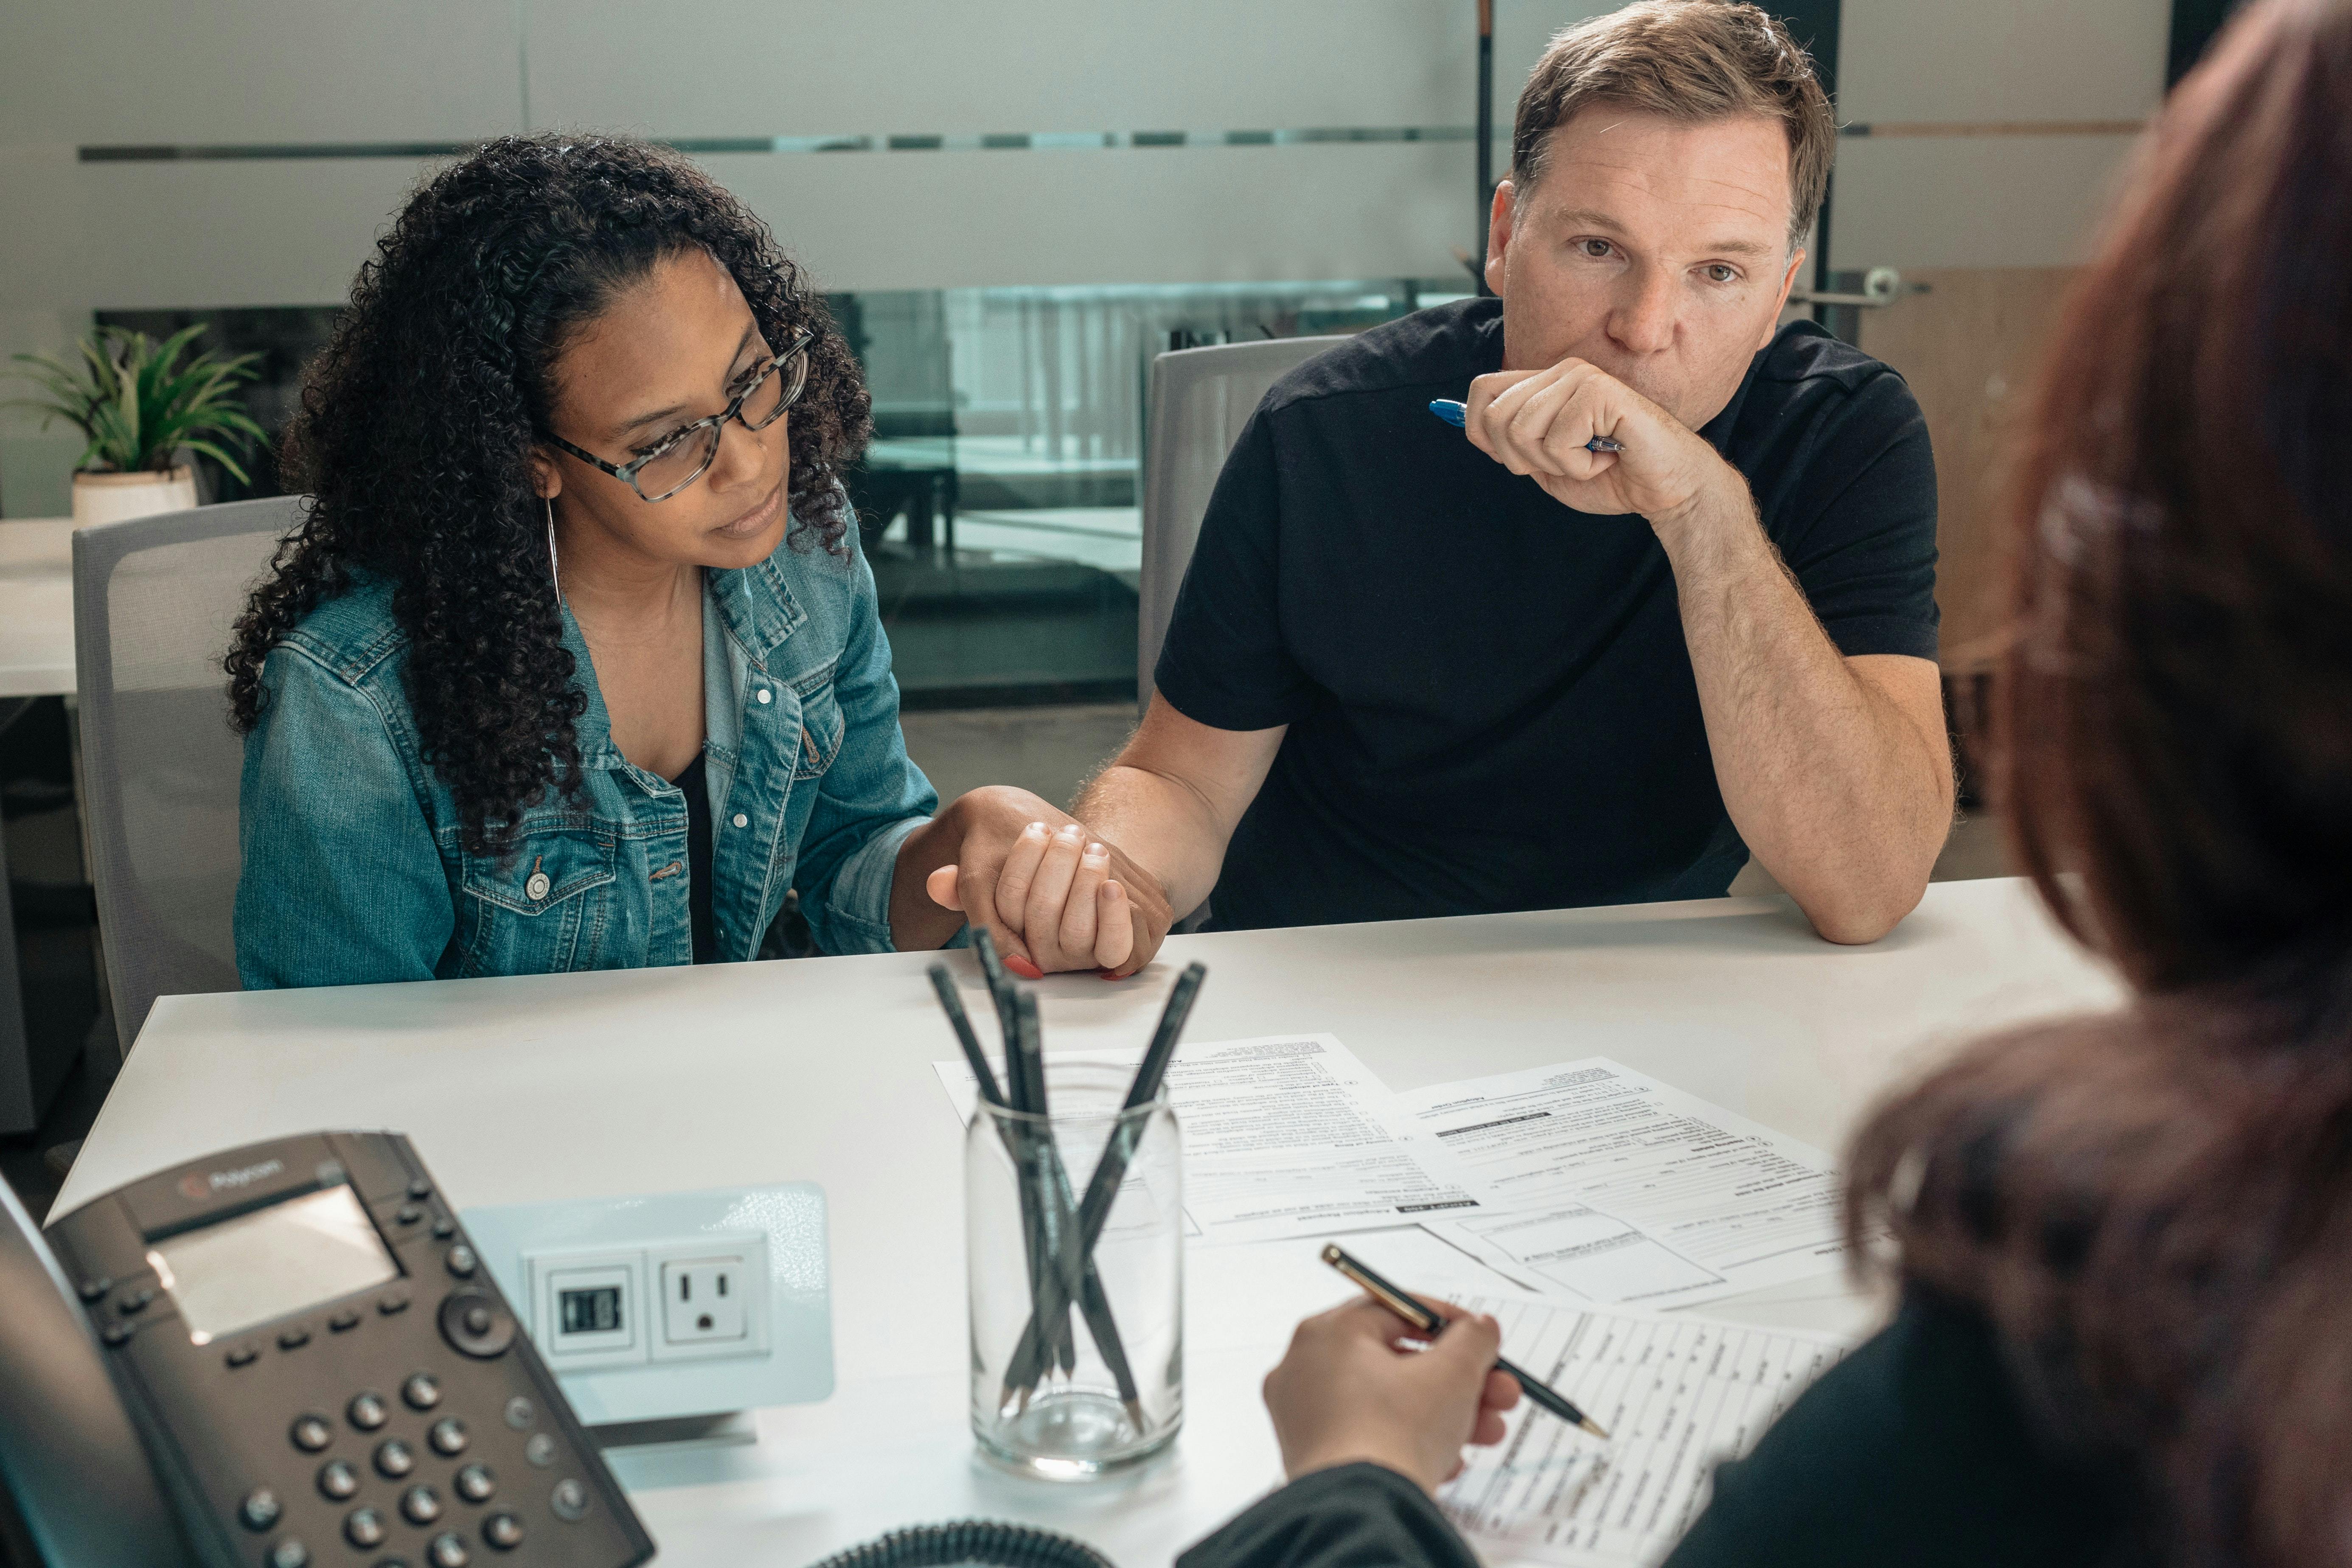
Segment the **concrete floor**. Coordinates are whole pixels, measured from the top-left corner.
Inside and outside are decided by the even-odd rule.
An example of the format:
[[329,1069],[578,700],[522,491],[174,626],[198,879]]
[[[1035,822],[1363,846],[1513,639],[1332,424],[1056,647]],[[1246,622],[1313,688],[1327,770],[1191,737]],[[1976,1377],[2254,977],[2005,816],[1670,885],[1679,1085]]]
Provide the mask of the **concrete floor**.
[[945,802],[982,784],[1017,784],[1066,808],[1081,784],[1124,745],[1138,721],[1132,703],[1093,705],[905,712],[900,721],[910,757],[923,769]]

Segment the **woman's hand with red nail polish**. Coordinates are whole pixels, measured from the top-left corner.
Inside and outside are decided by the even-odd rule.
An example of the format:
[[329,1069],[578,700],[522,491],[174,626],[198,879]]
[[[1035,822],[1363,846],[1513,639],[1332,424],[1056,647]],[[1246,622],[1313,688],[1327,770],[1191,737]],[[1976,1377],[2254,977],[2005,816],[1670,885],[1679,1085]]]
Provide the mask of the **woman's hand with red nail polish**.
[[963,912],[971,924],[991,930],[1009,971],[1026,978],[1076,969],[1096,969],[1107,978],[1121,978],[1150,962],[1173,921],[1157,879],[1073,818],[1024,790],[993,786],[969,793],[940,814],[959,833],[957,860],[931,870],[924,886],[933,903]]

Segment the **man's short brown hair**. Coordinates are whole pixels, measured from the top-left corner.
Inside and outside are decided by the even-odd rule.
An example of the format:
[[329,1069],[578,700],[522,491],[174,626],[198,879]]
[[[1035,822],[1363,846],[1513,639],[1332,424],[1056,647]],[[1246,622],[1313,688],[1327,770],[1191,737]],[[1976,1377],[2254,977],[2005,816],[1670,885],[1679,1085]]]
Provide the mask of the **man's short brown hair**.
[[1781,121],[1790,152],[1792,248],[1808,235],[1826,189],[1837,134],[1834,118],[1808,57],[1781,24],[1753,5],[1727,0],[1641,0],[1566,29],[1553,38],[1519,96],[1513,135],[1512,178],[1518,194],[1532,190],[1543,171],[1550,133],[1584,108],[1600,103],[1691,122],[1753,113]]

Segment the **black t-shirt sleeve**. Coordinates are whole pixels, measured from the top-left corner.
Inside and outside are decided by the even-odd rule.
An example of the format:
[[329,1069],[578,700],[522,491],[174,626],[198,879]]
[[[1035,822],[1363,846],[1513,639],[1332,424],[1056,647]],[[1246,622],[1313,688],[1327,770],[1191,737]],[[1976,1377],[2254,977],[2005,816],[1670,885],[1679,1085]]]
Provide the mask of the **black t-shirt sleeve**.
[[1178,1557],[1175,1568],[1478,1568],[1477,1560],[1425,1493],[1404,1477],[1378,1464],[1360,1463],[1308,1474],[1263,1500]]
[[1665,1568],[2075,1568],[2099,1562],[2115,1542],[2114,1493],[2041,1454],[1987,1322],[1973,1310],[1913,1297],[1890,1326],[1827,1373],[1775,1423],[1747,1458],[1725,1463],[1716,1470],[1712,1500],[1664,1564]]
[[1290,723],[1303,714],[1311,697],[1308,678],[1288,653],[1279,612],[1280,490],[1272,423],[1263,404],[1244,427],[1213,491],[1192,556],[1183,578],[1153,677],[1160,693],[1185,716],[1213,728],[1239,731],[1263,730]]
[[1937,563],[1937,480],[1927,428],[1915,398],[1900,377],[1886,372],[1858,388],[1808,468],[1797,513],[1779,541],[1781,552],[1833,644],[1846,656],[1893,654],[1935,659],[1938,651],[1938,615],[1935,595]]

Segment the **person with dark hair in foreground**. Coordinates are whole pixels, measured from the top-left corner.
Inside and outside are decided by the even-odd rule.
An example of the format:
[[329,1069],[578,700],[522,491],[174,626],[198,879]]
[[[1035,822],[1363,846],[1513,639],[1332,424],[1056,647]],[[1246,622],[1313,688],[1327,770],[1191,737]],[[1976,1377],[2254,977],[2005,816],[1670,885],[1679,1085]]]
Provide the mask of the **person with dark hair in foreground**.
[[[1729,1463],[1668,1565],[2182,1564],[2315,1568],[2352,1555],[2352,0],[2268,0],[2244,11],[2157,121],[2097,257],[2078,281],[2038,384],[2009,506],[2014,626],[1996,693],[1993,769],[2015,848],[2055,916],[2132,984],[2137,998],[2113,1016],[2033,1026],[1975,1046],[1875,1111],[1851,1151],[1846,1221],[1858,1250],[1878,1235],[1903,1293],[1895,1321],[1804,1394],[1744,1459]],[[1460,1326],[1419,1357],[1391,1356],[1364,1302],[1307,1323],[1266,1388],[1293,1483],[1180,1559],[1183,1568],[1473,1563],[1427,1496],[1462,1443],[1496,1435],[1491,1337]]]
[[[937,795],[905,754],[887,647],[841,476],[870,432],[857,364],[804,277],[754,216],[678,154],[624,138],[499,138],[431,179],[407,203],[362,270],[330,345],[309,370],[285,464],[311,503],[254,594],[227,658],[233,722],[247,737],[235,945],[246,986],[298,986],[743,960],[776,951],[778,918],[793,889],[819,946],[835,952],[940,946],[963,922],[923,896],[923,879],[992,809],[1024,823],[1052,808],[1023,791],[976,791],[932,819]],[[1125,952],[1127,908],[1113,858],[1097,850],[1049,915]]]

